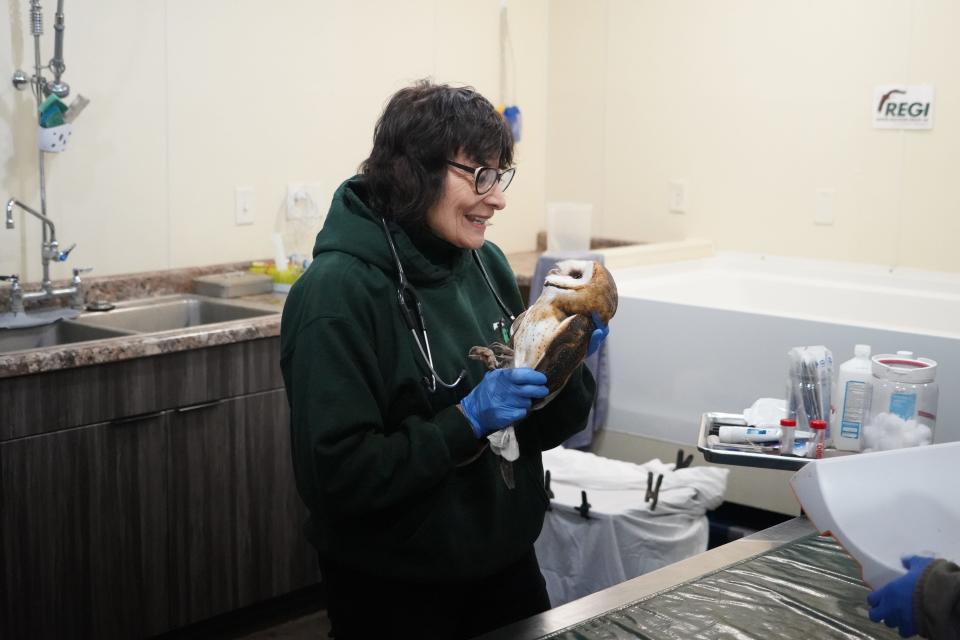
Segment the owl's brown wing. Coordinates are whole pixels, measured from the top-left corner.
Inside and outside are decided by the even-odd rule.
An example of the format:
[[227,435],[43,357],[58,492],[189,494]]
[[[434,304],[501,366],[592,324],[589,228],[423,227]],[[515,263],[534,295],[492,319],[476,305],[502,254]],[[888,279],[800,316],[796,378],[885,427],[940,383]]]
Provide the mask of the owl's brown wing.
[[591,335],[594,330],[594,324],[591,318],[579,314],[568,317],[561,323],[541,358],[534,368],[547,376],[547,385],[550,395],[534,403],[531,409],[537,409],[547,404],[564,387],[572,372],[584,360]]

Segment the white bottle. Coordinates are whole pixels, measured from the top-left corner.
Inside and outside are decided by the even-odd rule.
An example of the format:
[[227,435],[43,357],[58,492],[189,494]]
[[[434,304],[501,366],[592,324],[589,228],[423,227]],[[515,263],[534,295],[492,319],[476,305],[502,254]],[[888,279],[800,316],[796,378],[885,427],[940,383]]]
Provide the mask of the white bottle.
[[856,356],[840,365],[834,395],[836,406],[831,419],[831,434],[834,447],[839,450],[860,451],[862,446],[864,424],[870,413],[873,389],[872,366],[870,358],[871,349],[869,345],[856,345],[854,351]]

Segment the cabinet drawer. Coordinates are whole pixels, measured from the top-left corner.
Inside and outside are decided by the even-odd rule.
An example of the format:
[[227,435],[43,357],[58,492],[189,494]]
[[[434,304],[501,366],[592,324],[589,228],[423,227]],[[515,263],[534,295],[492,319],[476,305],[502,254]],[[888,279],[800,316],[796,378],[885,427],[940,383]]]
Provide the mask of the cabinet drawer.
[[119,419],[284,387],[279,366],[280,350],[279,337],[267,338],[135,359],[9,378],[0,379],[0,441],[101,422]]

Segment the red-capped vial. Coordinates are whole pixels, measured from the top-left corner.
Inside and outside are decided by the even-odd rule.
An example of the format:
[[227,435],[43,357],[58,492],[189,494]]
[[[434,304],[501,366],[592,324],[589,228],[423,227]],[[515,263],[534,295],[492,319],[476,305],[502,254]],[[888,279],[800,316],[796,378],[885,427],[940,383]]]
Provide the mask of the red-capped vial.
[[780,455],[792,455],[794,450],[796,419],[784,418],[780,420]]
[[823,458],[823,453],[825,441],[826,421],[822,420],[811,420],[809,424],[813,430],[814,436],[813,446],[811,448],[812,457],[819,459]]

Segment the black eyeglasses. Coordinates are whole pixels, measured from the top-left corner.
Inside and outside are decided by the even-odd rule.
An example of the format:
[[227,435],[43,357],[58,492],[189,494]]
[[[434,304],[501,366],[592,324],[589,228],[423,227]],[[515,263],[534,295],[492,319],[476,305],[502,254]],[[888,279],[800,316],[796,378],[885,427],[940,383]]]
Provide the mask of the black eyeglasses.
[[475,190],[478,195],[483,195],[488,192],[499,182],[502,193],[508,188],[514,177],[516,172],[516,167],[512,167],[502,172],[498,171],[496,168],[483,166],[474,168],[447,159],[446,163],[474,175]]

